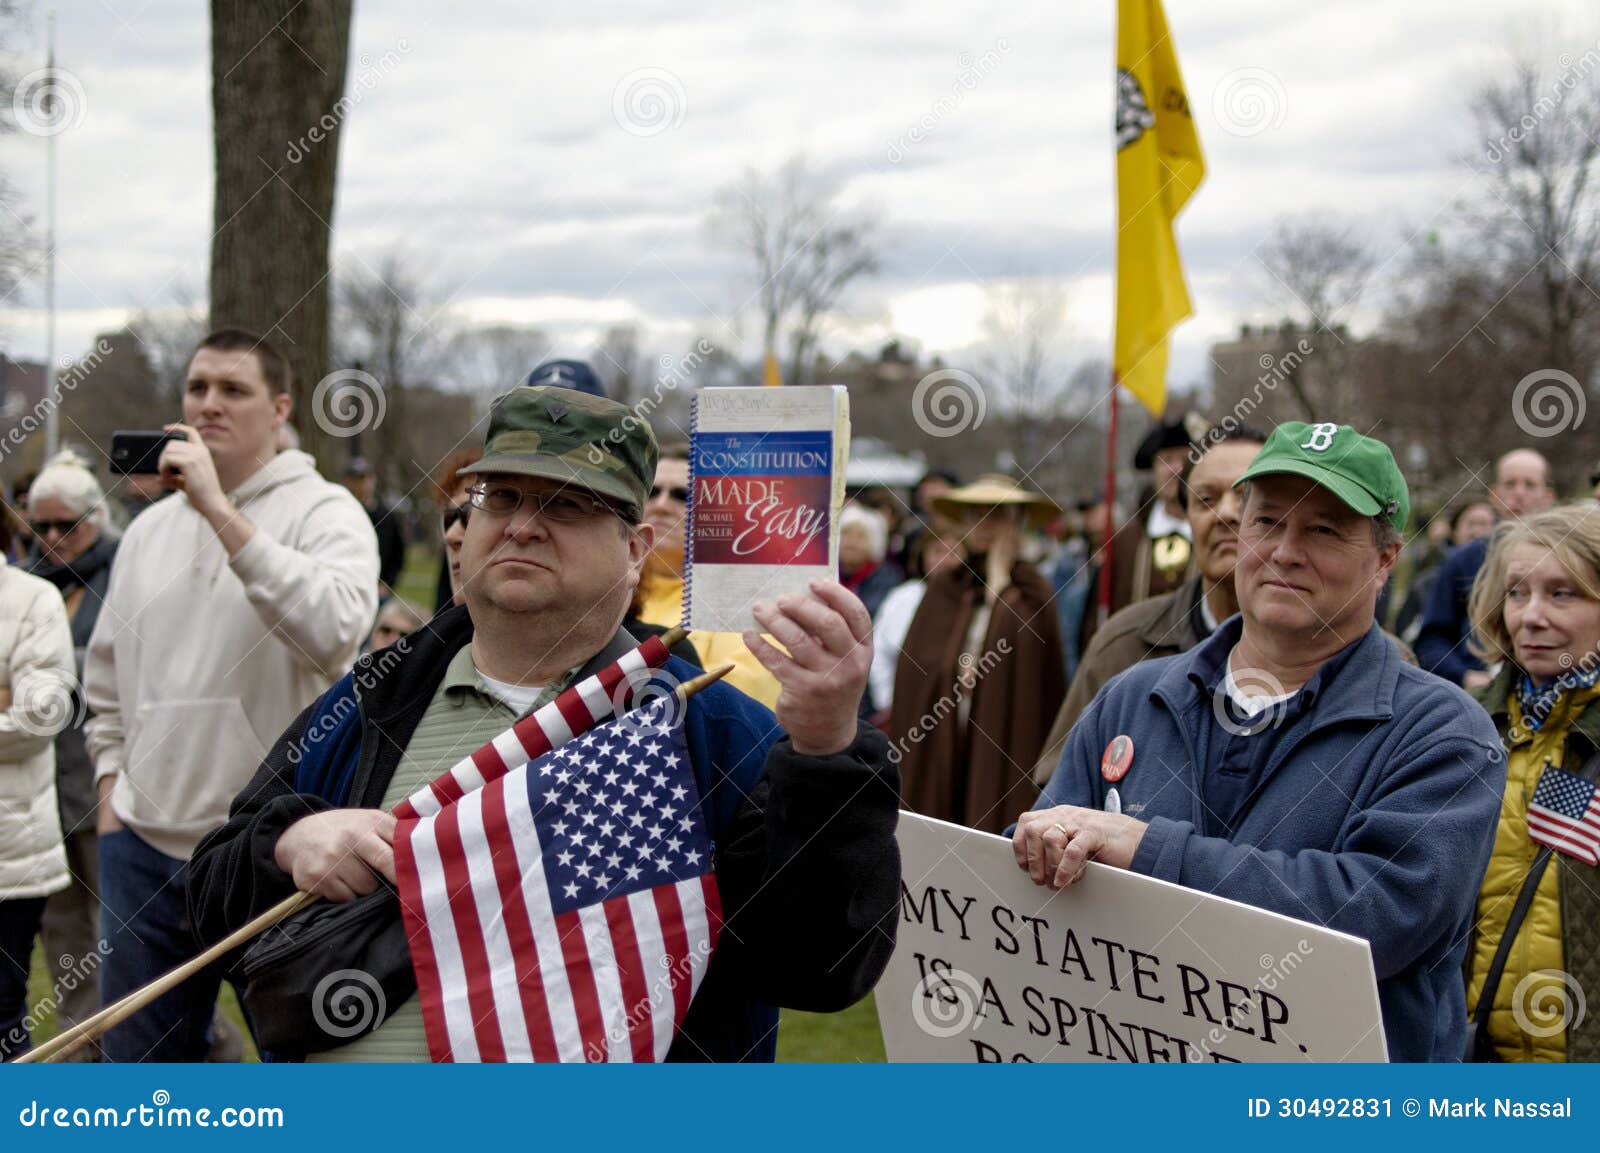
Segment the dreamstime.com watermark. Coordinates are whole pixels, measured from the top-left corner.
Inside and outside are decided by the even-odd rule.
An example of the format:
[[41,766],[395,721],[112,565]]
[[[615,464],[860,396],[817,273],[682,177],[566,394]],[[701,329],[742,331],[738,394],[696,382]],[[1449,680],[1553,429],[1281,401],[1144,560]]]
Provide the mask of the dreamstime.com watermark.
[[[705,359],[717,350],[709,339],[701,338],[689,353],[679,359],[663,354],[659,361],[661,369],[652,387],[651,395],[640,400],[603,438],[604,442],[614,446],[620,444],[626,436],[648,421],[652,412],[663,403],[665,397],[693,379],[694,374]],[[588,463],[598,466],[605,461],[605,450],[597,443],[591,443],[587,452]]]
[[1247,668],[1229,671],[1218,683],[1212,701],[1214,716],[1221,728],[1235,736],[1251,736],[1278,726],[1285,718],[1292,695],[1272,673],[1259,669]]
[[944,719],[959,708],[962,701],[970,696],[979,681],[996,667],[1004,657],[1012,653],[1012,646],[1008,638],[1002,637],[996,641],[994,648],[986,651],[976,658],[970,653],[962,653],[958,661],[960,669],[950,691],[939,698],[930,709],[915,721],[904,735],[891,745],[888,755],[890,762],[898,765],[911,745],[920,745]]
[[1520,709],[1517,723],[1508,729],[1505,743],[1507,747],[1532,739],[1532,735],[1540,728],[1568,690],[1593,684],[1600,675],[1600,651],[1588,650],[1576,662],[1570,653],[1562,653],[1557,660],[1563,670],[1546,689]]
[[362,53],[359,58],[361,72],[349,83],[349,91],[338,98],[329,111],[325,113],[297,140],[288,145],[284,158],[290,165],[297,165],[318,145],[326,141],[343,122],[351,110],[361,104],[367,95],[400,64],[400,58],[410,52],[409,40],[400,37],[396,45],[375,60],[370,53]]
[[938,1039],[946,1039],[976,1028],[980,1024],[984,994],[983,983],[979,978],[963,970],[951,968],[944,970],[930,970],[912,989],[911,1016],[918,1029],[926,1035]]
[[59,958],[59,968],[64,971],[56,980],[49,991],[31,1006],[28,1013],[7,1037],[7,1048],[17,1053],[45,1019],[57,1013],[67,996],[82,986],[96,979],[102,962],[115,951],[107,940],[101,939],[92,950],[77,959],[67,954]]
[[386,416],[387,396],[382,384],[374,375],[363,370],[351,368],[337,370],[324,377],[314,389],[311,404],[313,419],[326,434],[338,439],[347,439],[380,426]]
[[710,941],[702,938],[690,951],[675,959],[665,954],[659,957],[658,964],[662,971],[651,984],[645,995],[631,1004],[621,1020],[616,1022],[608,1029],[604,1046],[597,1041],[590,1044],[584,1054],[589,1064],[606,1061],[607,1047],[618,1048],[629,1045],[633,1032],[650,1022],[661,1012],[671,1013],[678,998],[673,990],[682,989],[692,993],[693,972],[696,960],[703,966],[708,964],[712,949]]
[[1485,157],[1492,164],[1500,164],[1547,119],[1563,104],[1567,95],[1600,68],[1600,41],[1575,60],[1571,53],[1562,53],[1556,60],[1562,72],[1551,82],[1548,93],[1541,95],[1516,123],[1508,126],[1500,136],[1487,142]]
[[[289,764],[298,766],[311,749],[338,732],[348,718],[360,709],[354,693],[341,695],[331,710],[316,717],[298,739],[290,744],[285,754]],[[409,637],[402,637],[376,654],[360,659],[352,676],[354,686],[370,692],[411,650]]]
[[45,67],[30,72],[18,79],[13,90],[13,116],[18,127],[28,134],[41,137],[57,136],[81,125],[87,114],[87,98],[82,84],[73,72],[57,67]]
[[276,1106],[226,1106],[220,1109],[173,1106],[168,1090],[158,1089],[152,1093],[150,1102],[123,1107],[103,1106],[57,1106],[34,1099],[18,1112],[18,1123],[25,1128],[64,1129],[107,1128],[173,1129],[192,1128],[282,1128],[286,1125],[284,1108]]
[[1571,973],[1549,969],[1529,972],[1519,981],[1512,994],[1512,1012],[1515,1023],[1528,1036],[1541,1039],[1553,1037],[1580,1026],[1586,1014],[1586,998],[1582,986]]
[[1214,117],[1222,130],[1239,137],[1250,137],[1281,127],[1286,118],[1288,109],[1288,92],[1279,75],[1267,69],[1258,67],[1244,67],[1232,71],[1223,76],[1213,90],[1212,107]]
[[913,420],[926,435],[944,439],[980,427],[986,414],[986,394],[981,384],[972,374],[956,369],[938,369],[924,376],[915,387],[912,398]]
[[1586,417],[1587,393],[1581,382],[1571,374],[1555,368],[1543,368],[1527,374],[1516,385],[1512,398],[1512,417],[1518,428],[1528,436],[1541,439],[1578,429]]
[[24,443],[28,437],[45,425],[51,412],[59,408],[64,395],[74,392],[104,360],[113,351],[110,343],[102,336],[87,356],[75,361],[62,357],[61,371],[57,374],[52,392],[44,396],[6,431],[4,438],[0,438],[0,461]]
[[886,157],[892,165],[904,159],[910,149],[928,139],[943,121],[960,109],[969,93],[973,91],[999,66],[1002,56],[1009,51],[1009,41],[1003,37],[996,39],[994,46],[976,58],[964,51],[957,56],[958,72],[948,91],[934,100],[930,107],[897,138],[887,144]]
[[1276,391],[1315,351],[1315,347],[1303,336],[1290,351],[1277,356],[1270,353],[1262,353],[1257,362],[1262,371],[1249,395],[1241,398],[1226,415],[1216,421],[1203,437],[1190,448],[1189,457],[1191,465],[1198,463],[1201,456],[1225,436],[1248,423],[1251,416],[1263,403],[1264,395]]
[[387,1016],[386,998],[380,983],[372,974],[360,969],[340,969],[324,975],[314,987],[312,995],[312,1012],[314,1023],[327,1036],[343,1040],[357,1037],[378,1026]]
[[1295,948],[1280,958],[1264,952],[1258,962],[1263,973],[1254,983],[1251,991],[1259,996],[1247,997],[1227,1014],[1228,1027],[1214,1024],[1196,1045],[1202,1061],[1223,1044],[1234,1031],[1250,1034],[1253,1030],[1244,1027],[1255,1008],[1261,1001],[1261,994],[1275,996],[1291,974],[1314,952],[1314,945],[1301,938]]
[[673,72],[665,68],[652,66],[635,69],[620,78],[613,90],[613,119],[629,135],[642,138],[652,137],[680,126],[685,116],[687,105],[687,95],[681,79]]

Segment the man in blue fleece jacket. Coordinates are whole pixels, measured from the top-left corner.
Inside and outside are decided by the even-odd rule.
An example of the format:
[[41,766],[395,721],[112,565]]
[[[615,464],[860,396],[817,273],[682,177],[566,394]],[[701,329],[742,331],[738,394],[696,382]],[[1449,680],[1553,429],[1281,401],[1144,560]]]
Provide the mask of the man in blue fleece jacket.
[[1478,886],[1492,846],[1505,770],[1490,718],[1462,690],[1403,662],[1374,621],[1375,603],[1398,554],[1408,511],[1407,488],[1387,446],[1344,425],[1291,423],[1280,425],[1238,483],[1244,490],[1236,583],[1242,612],[1189,653],[1135,666],[1107,684],[1072,730],[1057,770],[1033,811],[1023,816],[1013,836],[1018,863],[1039,884],[1058,888],[1078,880],[1091,859],[1361,936],[1371,943],[1390,1057],[1395,1060],[1454,1060],[1463,1053],[1467,1016],[1460,970]]

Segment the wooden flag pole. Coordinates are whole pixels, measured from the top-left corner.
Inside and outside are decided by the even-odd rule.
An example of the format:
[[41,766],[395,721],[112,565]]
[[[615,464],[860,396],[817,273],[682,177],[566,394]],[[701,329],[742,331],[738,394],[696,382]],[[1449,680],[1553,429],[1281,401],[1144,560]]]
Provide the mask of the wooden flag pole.
[[207,950],[49,1041],[16,1059],[14,1063],[51,1062],[66,1056],[103,1034],[232,950],[313,902],[317,898],[310,892],[297,892],[250,921]]
[[[16,1059],[14,1063],[35,1063],[59,1061],[108,1031],[170,990],[235,949],[318,899],[310,892],[297,892],[259,915],[194,958],[130,994],[56,1037]],[[676,687],[673,694],[680,703],[727,675],[735,666],[727,664],[686,681]],[[688,633],[681,627],[670,630],[661,637],[669,648]]]

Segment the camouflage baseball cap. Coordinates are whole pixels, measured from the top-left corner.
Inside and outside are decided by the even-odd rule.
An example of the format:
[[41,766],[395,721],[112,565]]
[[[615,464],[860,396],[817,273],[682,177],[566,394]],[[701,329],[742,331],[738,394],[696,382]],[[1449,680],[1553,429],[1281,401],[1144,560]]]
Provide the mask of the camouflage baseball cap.
[[653,484],[658,455],[657,441],[648,421],[616,401],[558,386],[519,386],[495,399],[492,405],[483,458],[459,471],[463,474],[503,473],[545,478],[584,488],[623,510],[632,521],[639,520]]

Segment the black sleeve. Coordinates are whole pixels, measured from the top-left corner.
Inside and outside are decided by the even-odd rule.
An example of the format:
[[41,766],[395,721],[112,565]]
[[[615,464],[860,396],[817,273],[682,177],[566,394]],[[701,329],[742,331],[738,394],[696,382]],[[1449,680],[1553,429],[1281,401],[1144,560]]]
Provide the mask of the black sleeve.
[[863,722],[851,747],[830,757],[796,755],[787,737],[769,750],[763,779],[738,811],[717,855],[717,874],[726,922],[717,953],[728,952],[752,997],[769,1004],[817,1012],[839,1011],[860,999],[876,984],[894,948],[901,862],[895,833],[899,804],[899,778],[885,735]]
[[383,518],[377,529],[380,542],[380,580],[392,590],[404,565],[406,544],[403,528],[395,511],[390,510]]
[[295,891],[292,879],[275,864],[274,851],[279,836],[293,821],[332,807],[319,797],[294,793],[295,766],[290,750],[298,750],[306,723],[316,704],[302,712],[274,745],[250,782],[232,801],[227,822],[207,836],[194,851],[188,866],[188,912],[196,936],[203,945],[213,944]]

